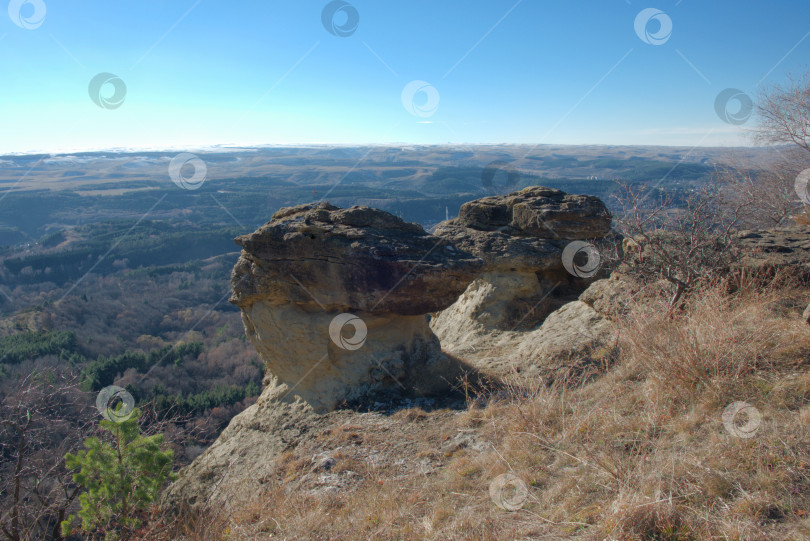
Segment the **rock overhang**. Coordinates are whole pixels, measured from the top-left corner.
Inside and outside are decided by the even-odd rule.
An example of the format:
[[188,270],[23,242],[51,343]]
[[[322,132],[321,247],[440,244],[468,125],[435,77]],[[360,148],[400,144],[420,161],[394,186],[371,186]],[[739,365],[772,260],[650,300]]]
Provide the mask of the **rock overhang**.
[[235,238],[243,252],[232,274],[233,294],[231,301],[242,309],[259,300],[275,303],[313,304],[327,311],[351,311],[416,315],[442,310],[454,302],[485,265],[482,260],[453,245],[450,240],[431,235],[417,224],[409,223],[385,211],[360,206],[343,209],[324,203],[280,209],[270,221],[253,233]]

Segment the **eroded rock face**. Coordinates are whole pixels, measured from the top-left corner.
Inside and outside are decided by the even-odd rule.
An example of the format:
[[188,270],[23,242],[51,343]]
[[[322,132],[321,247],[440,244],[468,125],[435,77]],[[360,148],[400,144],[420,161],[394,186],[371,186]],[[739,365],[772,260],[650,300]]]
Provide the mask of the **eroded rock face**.
[[569,194],[546,187],[530,187],[512,194],[488,197],[463,204],[458,218],[444,222],[437,227],[433,234],[446,238],[458,247],[484,260],[486,264],[483,272],[468,288],[457,302],[437,316],[431,324],[446,350],[457,352],[491,348],[498,340],[494,333],[529,330],[540,324],[547,316],[567,303],[576,299],[591,281],[574,276],[564,269],[562,252],[571,241],[600,239],[610,233],[611,215],[597,197]]
[[433,394],[451,388],[463,368],[441,353],[438,339],[429,328],[425,314],[450,306],[481,270],[483,261],[453,246],[449,240],[427,234],[419,225],[408,223],[386,212],[366,207],[342,209],[324,203],[282,209],[258,231],[235,240],[244,249],[232,275],[233,295],[230,301],[240,307],[247,335],[265,363],[268,372],[264,382],[281,401],[298,397],[318,412],[328,411],[342,404],[350,404],[376,394],[392,391],[418,395]]
[[627,305],[638,292],[639,285],[634,283],[627,277],[622,275],[618,272],[614,271],[609,278],[601,279],[594,282],[580,295],[579,300],[591,307],[599,314],[610,319],[614,319],[627,312]]

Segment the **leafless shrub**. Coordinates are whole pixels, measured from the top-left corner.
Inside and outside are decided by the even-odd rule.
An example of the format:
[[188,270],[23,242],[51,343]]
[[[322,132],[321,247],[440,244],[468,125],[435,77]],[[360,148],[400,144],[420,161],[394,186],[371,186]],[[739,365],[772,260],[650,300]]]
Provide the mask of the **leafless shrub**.
[[801,206],[794,188],[796,178],[800,172],[810,166],[810,157],[796,149],[784,149],[778,151],[777,161],[755,169],[740,163],[732,158],[716,167],[715,178],[722,195],[724,206],[737,206],[741,212],[738,227],[749,229],[768,229],[788,225]]
[[689,192],[682,204],[676,207],[669,196],[663,195],[656,201],[650,201],[643,192],[626,185],[621,185],[618,197],[622,212],[617,221],[618,228],[629,240],[625,244],[625,273],[648,282],[664,279],[671,286],[672,294],[669,306],[669,312],[678,307],[685,294],[692,290],[698,283],[712,277],[738,259],[739,249],[734,232],[744,212],[745,200],[731,205],[724,204],[722,193],[713,187]]

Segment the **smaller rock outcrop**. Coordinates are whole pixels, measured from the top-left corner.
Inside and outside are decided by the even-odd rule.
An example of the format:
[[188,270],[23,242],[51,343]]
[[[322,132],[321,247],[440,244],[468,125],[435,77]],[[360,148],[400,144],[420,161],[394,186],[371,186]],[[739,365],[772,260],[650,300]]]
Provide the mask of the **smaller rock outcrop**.
[[429,327],[425,314],[441,310],[452,304],[481,270],[483,262],[444,239],[426,233],[421,226],[404,221],[384,211],[365,207],[340,208],[324,203],[280,209],[269,222],[255,232],[235,239],[244,250],[232,273],[233,296],[230,301],[241,309],[245,332],[266,365],[265,394],[282,399],[300,398],[318,412],[328,411],[341,404],[357,402],[378,393],[431,394],[448,390],[458,378],[461,367],[442,353],[438,340]]
[[610,228],[611,218],[601,200],[594,196],[568,194],[556,189],[539,186],[533,186],[508,195],[486,197],[463,204],[455,223],[480,231],[503,231],[513,236],[543,239],[570,240],[586,238],[598,238],[606,235]]
[[607,278],[595,281],[579,296],[579,300],[591,307],[599,314],[610,319],[620,315],[626,313],[628,304],[639,288],[628,277],[615,271]]
[[503,196],[491,196],[462,204],[458,218],[440,223],[433,234],[447,239],[460,248],[483,259],[486,263],[485,272],[536,271],[563,270],[561,258],[562,250],[567,243],[574,240],[603,238],[610,232],[611,216],[602,202],[596,196],[572,195],[555,189],[543,187],[529,187],[515,193]]
[[[590,276],[575,276],[566,270],[563,259],[564,250],[572,242],[603,238],[610,233],[611,214],[597,197],[571,194],[545,187],[530,187],[513,194],[487,197],[463,204],[457,218],[439,224],[433,234],[445,238],[456,246],[484,260],[484,270],[454,304],[439,314],[431,323],[445,350],[470,358],[487,359],[480,364],[489,368],[513,365],[527,366],[519,357],[537,360],[543,351],[557,351],[557,346],[537,341],[540,330],[528,337],[552,313],[578,297],[591,281]],[[544,335],[560,334],[560,317],[550,322]],[[525,337],[536,345],[518,348]]]
[[580,379],[596,371],[604,370],[613,360],[617,351],[618,335],[614,320],[626,312],[628,304],[638,290],[628,278],[614,271],[610,277],[594,281],[576,300],[566,304],[548,316],[538,328],[525,334],[521,339],[515,355],[519,362],[527,367],[526,372],[538,374],[550,380]]

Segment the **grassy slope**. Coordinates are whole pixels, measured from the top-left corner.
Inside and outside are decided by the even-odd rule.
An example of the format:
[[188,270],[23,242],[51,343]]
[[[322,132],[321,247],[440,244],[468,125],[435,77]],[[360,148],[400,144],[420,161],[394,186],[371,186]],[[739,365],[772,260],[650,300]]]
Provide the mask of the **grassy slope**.
[[[182,530],[187,539],[524,539],[529,537],[592,539],[801,539],[810,536],[810,331],[799,315],[807,299],[807,291],[785,286],[758,289],[750,285],[732,296],[718,286],[701,292],[684,312],[671,320],[663,315],[664,298],[638,301],[619,319],[620,357],[608,372],[582,385],[550,388],[536,382],[515,379],[512,393],[482,403],[472,400],[466,409],[425,411],[414,407],[393,414],[338,412],[331,415],[329,427],[280,459],[276,482],[230,517],[197,517],[184,525],[156,523],[145,538],[178,538]],[[743,400],[755,406],[762,419],[752,438],[735,437],[724,426],[721,416],[726,405]],[[513,512],[495,507],[489,493],[494,478],[510,471],[529,489],[520,509]]]

